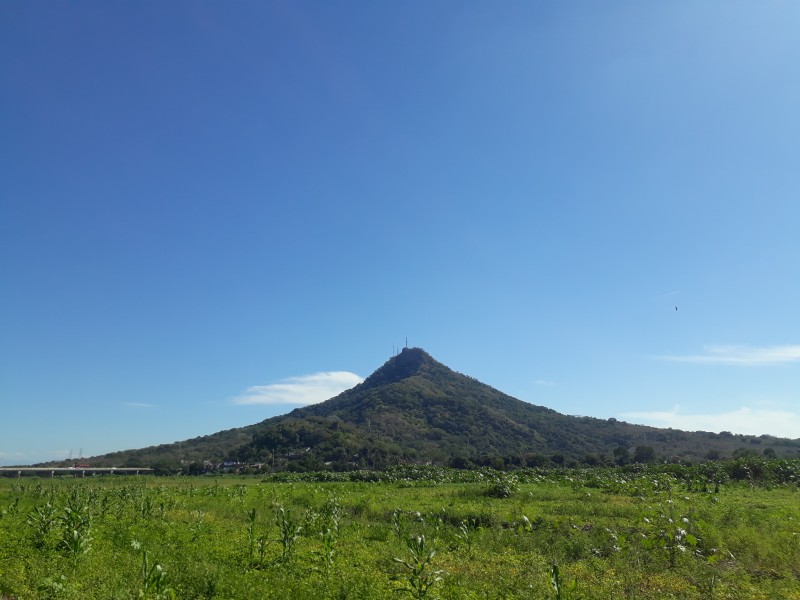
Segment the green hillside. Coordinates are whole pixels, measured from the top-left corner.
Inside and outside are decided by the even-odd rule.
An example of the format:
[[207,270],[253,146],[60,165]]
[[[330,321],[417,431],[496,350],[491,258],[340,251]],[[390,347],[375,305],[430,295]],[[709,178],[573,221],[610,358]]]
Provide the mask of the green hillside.
[[260,465],[264,468],[302,470],[380,468],[399,463],[428,463],[466,467],[474,465],[509,466],[542,466],[550,464],[605,464],[659,460],[699,461],[709,457],[725,457],[748,453],[796,457],[800,452],[800,440],[698,432],[693,433],[630,424],[611,419],[569,416],[513,398],[466,375],[455,372],[418,348],[406,348],[357,386],[325,402],[295,410],[248,427],[224,431],[178,443],[116,453],[90,459],[92,465],[138,465],[236,462]]

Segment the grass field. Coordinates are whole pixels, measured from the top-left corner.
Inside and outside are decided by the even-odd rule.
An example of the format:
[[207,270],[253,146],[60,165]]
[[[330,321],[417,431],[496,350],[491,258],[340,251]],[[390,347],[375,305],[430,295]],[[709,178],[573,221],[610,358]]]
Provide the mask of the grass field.
[[0,479],[0,597],[25,599],[72,598],[80,599],[185,598],[563,598],[800,598],[800,494],[798,488],[799,461],[780,461],[779,476],[747,477],[735,481],[717,471],[655,468],[501,472],[411,468],[384,473],[295,475],[280,474],[273,478],[187,478],[121,477]]

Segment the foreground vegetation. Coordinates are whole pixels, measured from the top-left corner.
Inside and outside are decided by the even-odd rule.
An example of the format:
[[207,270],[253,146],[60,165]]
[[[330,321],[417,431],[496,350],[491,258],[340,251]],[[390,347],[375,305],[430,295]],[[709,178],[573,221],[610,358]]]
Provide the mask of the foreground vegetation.
[[510,472],[409,467],[382,472],[279,474],[266,478],[226,477],[94,477],[83,479],[0,479],[0,598],[81,598],[421,598],[800,598],[800,461],[747,459],[724,465],[715,463],[693,467],[635,465],[617,469],[521,470]]

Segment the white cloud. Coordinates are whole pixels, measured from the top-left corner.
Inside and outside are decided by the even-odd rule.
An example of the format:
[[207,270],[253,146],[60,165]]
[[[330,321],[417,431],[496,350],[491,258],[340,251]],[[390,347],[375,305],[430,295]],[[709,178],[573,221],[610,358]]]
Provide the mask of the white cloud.
[[348,389],[362,382],[363,378],[353,373],[345,371],[324,372],[301,376],[288,378],[274,384],[248,387],[242,394],[232,399],[234,404],[303,405],[315,404],[331,398]]
[[751,435],[760,435],[765,434],[794,439],[800,437],[800,413],[782,410],[756,409],[745,407],[726,412],[703,414],[685,414],[680,412],[680,407],[676,406],[670,411],[630,412],[620,414],[620,417],[628,421],[657,427],[678,429],[686,431],[703,431],[718,432],[723,431]]
[[555,381],[546,380],[540,379],[534,381],[534,383],[540,386],[546,386],[550,387],[555,386],[557,385]]
[[744,345],[713,345],[704,347],[705,353],[698,355],[676,355],[658,356],[657,359],[679,362],[743,366],[764,366],[800,362],[800,345],[789,345],[765,347],[755,347]]

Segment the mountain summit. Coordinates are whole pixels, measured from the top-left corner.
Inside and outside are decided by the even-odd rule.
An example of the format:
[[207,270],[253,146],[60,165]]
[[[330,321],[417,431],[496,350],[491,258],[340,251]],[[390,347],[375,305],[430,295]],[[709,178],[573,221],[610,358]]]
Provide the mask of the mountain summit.
[[131,462],[140,466],[158,461],[235,461],[267,464],[270,468],[304,470],[378,468],[400,463],[429,463],[460,466],[473,464],[498,466],[559,464],[572,461],[593,464],[631,460],[643,448],[641,457],[698,460],[711,451],[724,455],[751,444],[769,446],[783,456],[796,452],[800,442],[775,438],[669,430],[593,418],[568,416],[512,397],[472,378],[452,370],[419,348],[405,348],[356,386],[320,404],[300,408],[247,427],[235,429],[179,443],[97,457],[93,462],[121,466]]
[[542,432],[552,429],[551,419],[563,416],[549,409],[522,402],[472,378],[453,371],[419,348],[406,348],[388,361],[360,384],[323,403],[294,410],[289,414],[262,422],[252,441],[238,450],[236,456],[243,461],[264,460],[265,454],[289,447],[289,454],[303,452],[308,468],[335,463],[341,468],[343,459],[352,466],[380,467],[399,462],[424,462],[449,463],[455,456],[465,460],[486,456],[501,456],[523,452],[547,451],[548,443]]
[[420,348],[404,348],[401,352],[390,359],[365,380],[364,384],[371,387],[395,382],[421,373],[433,367],[445,367],[436,361],[426,352]]

